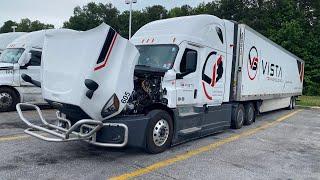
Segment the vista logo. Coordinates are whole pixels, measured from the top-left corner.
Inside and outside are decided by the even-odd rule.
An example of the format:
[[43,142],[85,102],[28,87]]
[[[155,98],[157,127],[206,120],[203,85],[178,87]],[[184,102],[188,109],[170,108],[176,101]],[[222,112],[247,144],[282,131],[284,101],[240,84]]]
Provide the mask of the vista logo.
[[252,46],[249,52],[248,63],[248,70],[247,70],[249,78],[252,80],[254,80],[257,74],[258,70],[259,57],[257,49],[254,45],[253,48]]
[[268,61],[262,60],[260,61],[259,59],[259,55],[256,47],[254,46],[250,49],[249,53],[247,69],[248,75],[250,79],[250,80],[254,80],[256,77],[258,72],[259,64],[261,62],[262,71],[263,75],[274,78],[278,78],[282,79],[282,67],[279,65],[272,63]]
[[262,59],[262,68],[263,74],[271,77],[282,78],[282,70],[281,66],[271,63],[267,61],[263,61]]

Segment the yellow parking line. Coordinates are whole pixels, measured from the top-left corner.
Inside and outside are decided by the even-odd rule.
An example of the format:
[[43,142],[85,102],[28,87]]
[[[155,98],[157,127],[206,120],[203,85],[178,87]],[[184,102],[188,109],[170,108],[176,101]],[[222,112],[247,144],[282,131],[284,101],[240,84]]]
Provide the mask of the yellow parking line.
[[237,140],[243,137],[249,136],[254,134],[258,132],[259,131],[264,130],[277,124],[281,122],[303,110],[297,110],[297,111],[287,114],[272,122],[268,123],[266,123],[256,128],[252,129],[249,130],[236,135],[233,135],[229,137],[208,145],[177,155],[176,156],[169,159],[164,160],[151,165],[144,168],[141,168],[132,172],[126,173],[115,177],[109,178],[112,180],[120,180],[129,179],[143,175],[154,171],[161,168],[166,167],[177,162],[185,160],[192,157],[215,149],[227,143],[229,143]]
[[17,140],[25,139],[31,136],[25,135],[13,135],[11,136],[4,136],[0,137],[0,142],[12,141]]

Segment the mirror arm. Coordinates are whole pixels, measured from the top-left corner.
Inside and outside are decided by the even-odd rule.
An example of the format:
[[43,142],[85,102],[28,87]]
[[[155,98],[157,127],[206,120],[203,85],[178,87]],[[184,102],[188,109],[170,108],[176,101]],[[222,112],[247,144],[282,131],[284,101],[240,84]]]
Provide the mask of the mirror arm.
[[25,64],[24,66],[20,66],[20,69],[27,69],[27,66]]
[[176,79],[183,79],[183,77],[191,73],[192,72],[185,72],[181,73],[177,73],[176,75]]

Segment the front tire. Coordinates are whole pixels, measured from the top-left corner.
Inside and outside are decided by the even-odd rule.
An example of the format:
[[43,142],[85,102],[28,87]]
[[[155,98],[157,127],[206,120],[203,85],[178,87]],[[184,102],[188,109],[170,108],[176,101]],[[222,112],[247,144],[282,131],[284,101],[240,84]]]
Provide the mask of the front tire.
[[233,110],[231,122],[231,128],[235,129],[239,129],[243,126],[245,115],[245,110],[243,105],[242,104],[238,104],[236,108]]
[[12,89],[7,87],[1,87],[0,90],[0,112],[4,112],[16,110],[15,109],[16,104],[20,102],[18,94]]
[[170,147],[173,135],[173,124],[171,116],[165,111],[161,110],[153,110],[147,114],[150,118],[150,120],[147,127],[146,138],[146,151],[149,153],[154,154],[163,152]]

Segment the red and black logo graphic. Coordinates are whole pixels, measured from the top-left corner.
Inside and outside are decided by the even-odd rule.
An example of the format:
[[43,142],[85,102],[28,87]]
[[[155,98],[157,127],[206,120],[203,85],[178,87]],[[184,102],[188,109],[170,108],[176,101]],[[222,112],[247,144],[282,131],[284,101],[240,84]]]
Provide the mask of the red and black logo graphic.
[[303,82],[304,78],[304,63],[298,60],[297,59],[297,63],[300,77],[300,81]]
[[222,78],[223,72],[223,65],[222,56],[220,55],[218,59],[213,63],[212,70],[212,76],[210,77],[204,73],[206,69],[207,63],[211,56],[216,55],[217,55],[217,52],[211,52],[207,57],[202,70],[202,84],[204,92],[206,96],[209,100],[211,100],[213,99],[211,95],[210,96],[206,88],[206,84],[205,83],[209,84],[211,87],[215,87],[215,86],[220,79]]
[[108,59],[110,55],[115,42],[118,35],[111,27],[109,30],[103,46],[98,59],[97,61],[97,65],[99,65],[94,68],[95,71],[100,69],[106,66]]
[[254,80],[257,74],[258,70],[259,57],[257,49],[254,45],[253,48],[252,46],[249,52],[248,63],[247,67],[248,65],[248,70],[247,70],[249,78],[252,80]]

